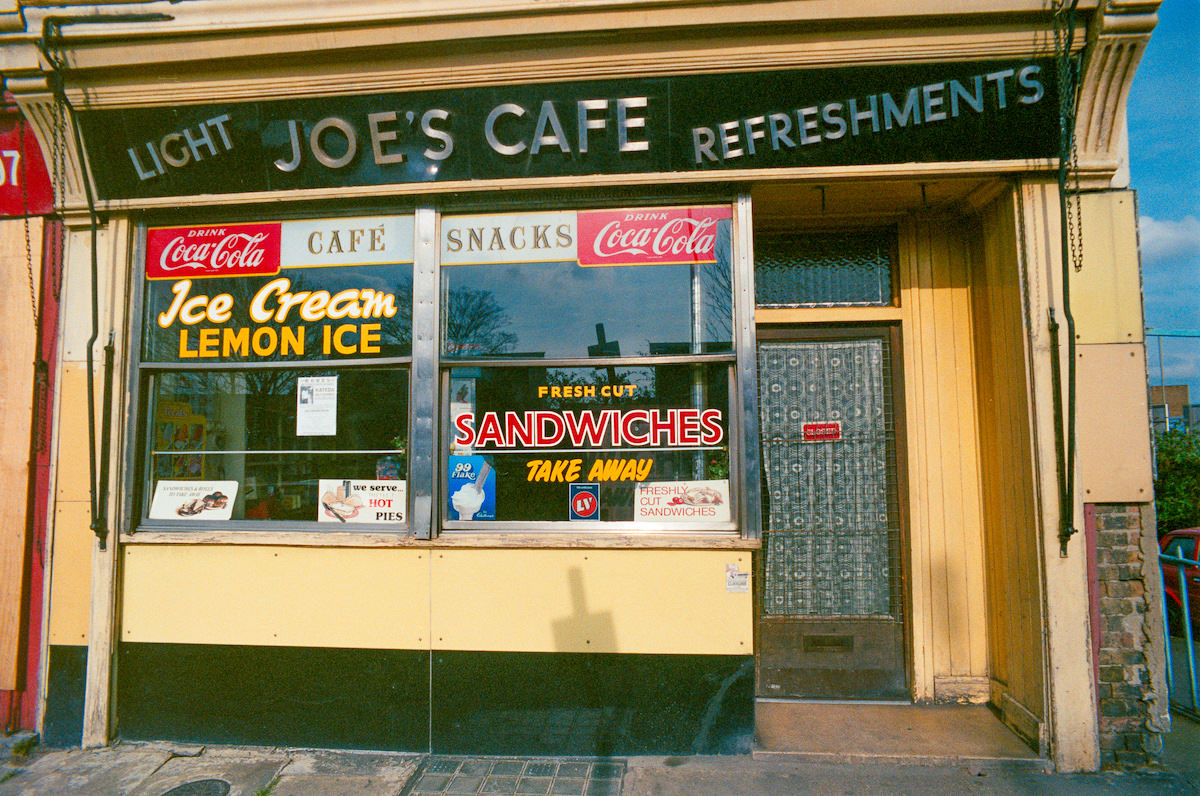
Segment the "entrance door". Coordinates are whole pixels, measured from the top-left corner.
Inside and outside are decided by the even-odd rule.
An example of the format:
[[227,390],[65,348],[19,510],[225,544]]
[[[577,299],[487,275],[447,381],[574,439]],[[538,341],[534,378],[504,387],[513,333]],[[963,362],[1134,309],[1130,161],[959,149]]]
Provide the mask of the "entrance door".
[[827,330],[759,328],[758,358],[765,529],[760,577],[758,691],[761,697],[857,698],[907,698],[902,557],[892,369],[894,334],[891,330]]

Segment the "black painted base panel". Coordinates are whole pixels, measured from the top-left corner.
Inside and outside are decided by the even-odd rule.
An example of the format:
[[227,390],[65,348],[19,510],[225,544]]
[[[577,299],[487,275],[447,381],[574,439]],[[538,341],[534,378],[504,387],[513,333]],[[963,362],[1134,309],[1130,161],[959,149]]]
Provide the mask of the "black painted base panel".
[[87,646],[59,645],[50,645],[47,663],[46,700],[42,734],[42,742],[49,746],[64,747],[79,746],[81,742],[83,718],[87,655]]
[[117,699],[119,734],[124,739],[395,750],[457,754],[567,755],[706,754],[749,752],[753,733],[753,657],[735,656],[392,651],[138,643],[120,646]]

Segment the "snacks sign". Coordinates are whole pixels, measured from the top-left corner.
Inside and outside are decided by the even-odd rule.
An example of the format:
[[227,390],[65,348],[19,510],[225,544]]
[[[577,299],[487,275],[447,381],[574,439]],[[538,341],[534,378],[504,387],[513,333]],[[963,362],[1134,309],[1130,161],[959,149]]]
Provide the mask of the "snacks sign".
[[582,267],[697,264],[718,262],[717,244],[719,223],[732,218],[731,208],[727,205],[705,206],[462,216],[445,218],[442,225],[441,262],[443,266],[543,262],[575,262]]

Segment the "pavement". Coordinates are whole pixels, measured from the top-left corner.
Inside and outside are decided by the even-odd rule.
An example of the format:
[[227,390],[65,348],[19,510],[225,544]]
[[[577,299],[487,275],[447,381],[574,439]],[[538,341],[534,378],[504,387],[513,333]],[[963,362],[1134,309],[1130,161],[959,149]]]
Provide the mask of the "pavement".
[[728,756],[634,757],[608,759],[479,757],[325,750],[211,746],[170,743],[122,743],[98,750],[54,749],[36,746],[36,736],[8,736],[0,750],[0,795],[51,796],[425,796],[429,794],[550,794],[556,796],[744,796],[786,794],[930,793],[1061,794],[1147,794],[1200,793],[1200,725],[1178,717],[1161,768],[1136,772],[1063,775],[1045,772],[1042,762],[976,758],[925,758],[768,754]]

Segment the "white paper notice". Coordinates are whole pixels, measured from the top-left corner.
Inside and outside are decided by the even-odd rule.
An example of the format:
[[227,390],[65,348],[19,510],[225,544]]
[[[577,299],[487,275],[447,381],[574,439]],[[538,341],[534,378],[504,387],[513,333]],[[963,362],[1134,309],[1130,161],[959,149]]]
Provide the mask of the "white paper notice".
[[698,521],[726,522],[730,521],[729,494],[729,482],[725,480],[706,480],[698,481],[654,482],[638,483],[635,495],[635,521],[693,522]]
[[337,376],[302,376],[297,379],[297,399],[296,436],[331,436],[337,434]]
[[159,480],[156,485],[149,513],[150,519],[195,520],[230,520],[239,485],[238,481],[185,481]]
[[319,522],[344,523],[400,523],[404,521],[407,504],[406,482],[401,480],[353,480],[319,479],[318,484],[320,499],[317,518]]
[[726,589],[727,593],[749,593],[749,573],[744,573],[739,571],[739,567],[737,563],[726,563]]

